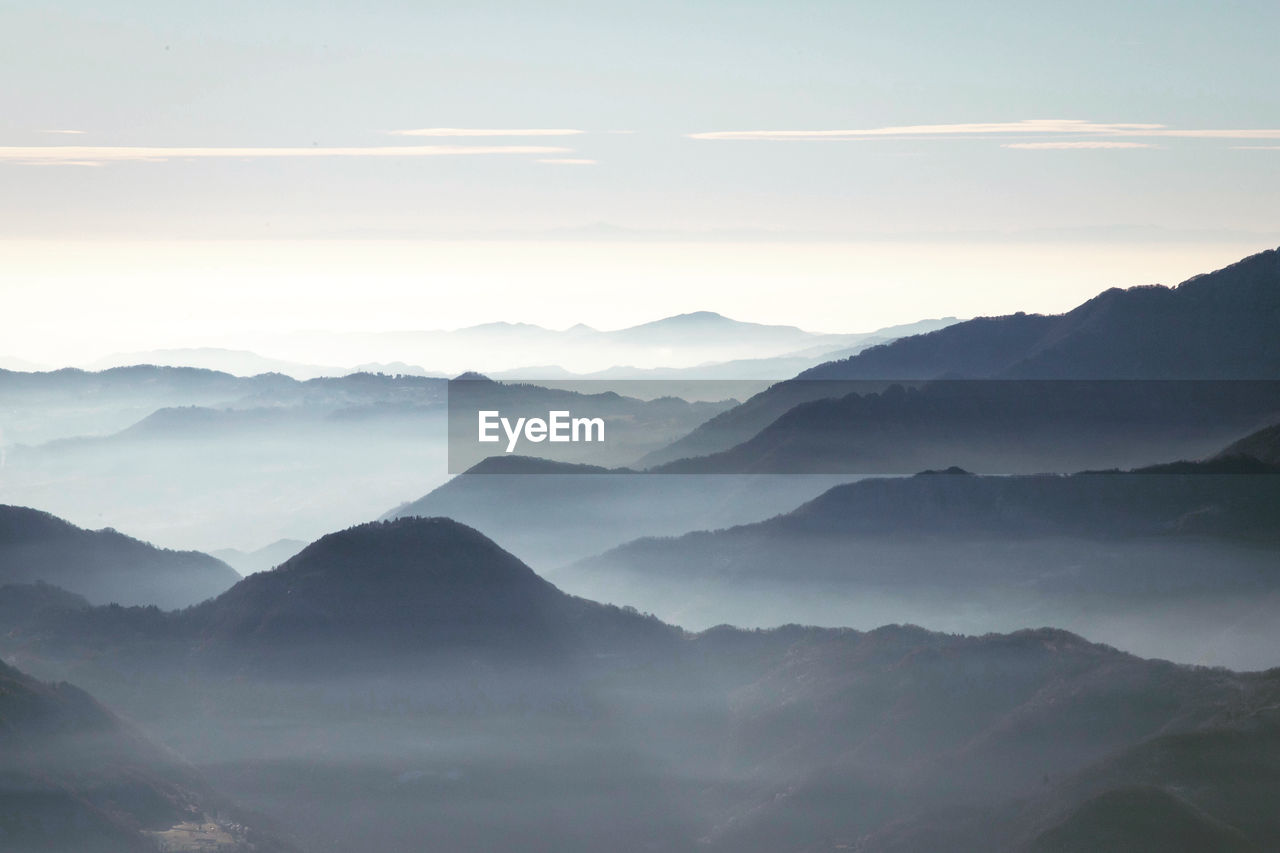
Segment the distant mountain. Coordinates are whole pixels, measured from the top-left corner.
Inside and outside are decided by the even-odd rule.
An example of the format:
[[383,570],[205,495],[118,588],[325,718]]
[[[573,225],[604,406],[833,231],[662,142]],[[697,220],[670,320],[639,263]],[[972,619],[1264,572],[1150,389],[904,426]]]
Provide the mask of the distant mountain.
[[690,366],[635,367],[619,365],[591,372],[573,373],[557,366],[524,367],[491,373],[495,379],[645,379],[678,380],[777,380],[789,378],[804,370],[833,359],[844,358],[868,348],[889,342],[899,337],[927,332],[960,322],[957,318],[948,317],[889,327],[858,335],[842,336],[848,340],[836,347],[829,343],[810,346],[800,350],[770,357],[743,358],[720,362],[711,362]]
[[64,370],[49,374],[0,374],[0,429],[3,433],[0,503],[39,506],[67,518],[91,519],[173,547],[246,546],[292,536],[312,536],[358,518],[365,518],[427,484],[444,480],[447,380],[436,378],[357,374],[301,382],[279,374],[244,378],[188,368],[137,367],[90,373]]
[[895,381],[958,378],[976,379],[1183,380],[1280,379],[1280,340],[1273,331],[1280,326],[1280,250],[1265,251],[1218,271],[1194,277],[1174,288],[1155,286],[1108,290],[1064,315],[1015,315],[969,319],[926,334],[905,337],[802,372],[793,381],[780,383],[702,426],[670,447],[648,456],[640,463],[648,468],[682,458],[722,452],[745,442],[800,403],[846,396],[851,390],[835,380],[890,384]]
[[72,850],[87,853],[146,853],[157,850],[218,850],[227,853],[268,853],[292,849],[270,835],[245,824],[236,807],[213,793],[192,768],[170,752],[151,743],[80,690],[66,683],[44,684],[0,662],[0,834],[6,853],[29,853]]
[[526,323],[491,323],[455,330],[417,330],[377,333],[304,332],[246,338],[248,348],[303,362],[311,360],[309,353],[324,353],[325,360],[345,364],[402,362],[452,374],[471,369],[492,375],[530,365],[556,365],[574,373],[589,373],[624,364],[640,368],[683,367],[740,359],[769,358],[819,346],[832,350],[856,345],[871,333],[843,334],[812,333],[792,326],[740,322],[709,311],[697,311],[616,330],[603,331],[580,324],[564,330],[554,330]]
[[197,368],[222,372],[240,377],[250,377],[268,373],[282,374],[301,381],[323,376],[338,377],[357,371],[353,369],[305,364],[286,360],[265,357],[251,351],[209,347],[163,349],[113,354],[97,360],[87,367],[93,371],[135,365],[149,365]]
[[294,539],[280,539],[258,549],[247,552],[232,548],[211,551],[210,555],[225,562],[242,575],[247,575],[273,568],[301,551],[307,543]]
[[151,604],[169,608],[191,605],[223,592],[240,578],[230,566],[201,552],[163,550],[109,529],[97,531],[84,530],[46,513],[23,507],[0,505],[0,584],[49,583],[83,596],[93,603]]
[[557,462],[517,455],[488,458],[424,496],[387,512],[382,518],[448,516],[505,541],[512,550],[544,573],[640,536],[673,535],[701,528],[713,528],[765,519],[812,498],[844,478],[719,476],[651,476],[632,471]]

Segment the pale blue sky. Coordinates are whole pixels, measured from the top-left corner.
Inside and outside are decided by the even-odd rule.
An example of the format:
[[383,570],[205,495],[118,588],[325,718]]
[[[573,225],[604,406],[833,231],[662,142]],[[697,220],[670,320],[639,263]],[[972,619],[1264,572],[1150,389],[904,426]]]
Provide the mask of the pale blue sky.
[[[855,241],[889,233],[932,244],[977,234],[998,254],[1003,243],[1075,236],[1083,247],[1119,243],[1155,258],[1168,238],[1231,247],[1206,251],[1203,261],[1280,244],[1280,103],[1274,45],[1280,14],[1277,2],[700,2],[173,2],[82,2],[7,3],[0,12],[0,225],[9,241],[393,239],[603,239],[600,233],[576,231],[599,222],[627,230],[627,240],[746,240],[765,230],[803,256],[807,241]],[[936,313],[901,288],[858,297],[870,314],[829,319],[843,328]],[[655,298],[636,307],[636,321],[691,308],[725,308],[724,291],[688,284],[668,294],[655,282]],[[485,307],[498,319],[525,319],[437,292],[438,326],[475,319]],[[584,304],[542,321],[620,323],[625,312]],[[1039,302],[1030,284],[995,307],[1050,308],[1075,297],[1055,290]],[[752,131],[861,131],[836,138],[697,138]],[[391,131],[435,128],[582,133],[416,136]],[[85,248],[85,277],[60,271],[61,288],[89,287],[104,258]],[[32,288],[42,280],[38,263],[0,281],[0,286]],[[1119,283],[1101,274],[1078,284],[1079,295]],[[779,308],[780,319],[799,322],[825,316]],[[1045,119],[1089,122],[1074,126],[1024,125]],[[1000,300],[974,300],[972,314]],[[739,309],[766,313],[761,299]]]

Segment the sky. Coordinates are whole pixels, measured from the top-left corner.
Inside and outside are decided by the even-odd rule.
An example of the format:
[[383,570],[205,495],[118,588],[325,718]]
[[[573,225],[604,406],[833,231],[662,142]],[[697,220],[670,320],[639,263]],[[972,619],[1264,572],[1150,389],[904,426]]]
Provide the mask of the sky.
[[793,323],[821,331],[858,331],[929,316],[1062,310],[1109,286],[1175,282],[1280,242],[1280,99],[1273,56],[1280,4],[1269,2],[728,2],[326,2],[41,2],[7,2],[0,20],[0,250],[0,355],[63,362],[120,349],[220,342],[247,330],[310,328],[446,328],[497,320],[618,327],[690,310],[716,310],[748,321]]

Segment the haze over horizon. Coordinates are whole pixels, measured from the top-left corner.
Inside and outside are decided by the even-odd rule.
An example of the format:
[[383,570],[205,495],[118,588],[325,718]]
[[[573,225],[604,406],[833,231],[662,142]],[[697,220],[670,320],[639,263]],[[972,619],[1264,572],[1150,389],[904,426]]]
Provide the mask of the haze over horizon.
[[1228,14],[1193,3],[956,6],[942,3],[671,4],[480,3],[466,6],[223,4],[215,11],[142,0],[113,8],[70,0],[11,9],[0,37],[0,56],[16,85],[0,93],[2,356],[52,364],[83,362],[115,351],[180,346],[234,346],[236,334],[264,331],[438,329],[501,321],[613,329],[697,309],[824,332],[863,331],[931,316],[1063,311],[1108,287],[1177,282],[1279,244],[1280,132],[1269,39],[1280,19],[1275,3],[1235,3]]

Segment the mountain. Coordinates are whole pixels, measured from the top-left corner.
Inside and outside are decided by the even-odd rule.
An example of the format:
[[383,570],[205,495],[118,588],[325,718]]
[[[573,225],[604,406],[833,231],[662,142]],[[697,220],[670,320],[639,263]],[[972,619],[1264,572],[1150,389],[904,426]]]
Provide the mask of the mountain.
[[359,374],[301,382],[279,374],[242,378],[209,371],[141,366],[93,373],[62,371],[50,374],[0,374],[0,429],[11,442],[43,436],[41,443],[15,443],[1,448],[0,503],[39,506],[63,517],[91,519],[173,547],[204,549],[214,543],[221,547],[312,536],[355,518],[365,518],[435,477],[444,480],[446,379]]
[[838,334],[814,333],[790,326],[741,322],[710,311],[696,311],[616,330],[599,330],[580,324],[560,331],[525,323],[489,323],[456,330],[412,330],[376,333],[297,332],[284,335],[261,335],[244,339],[245,347],[291,361],[309,362],[319,352],[327,363],[352,364],[403,362],[450,374],[472,369],[492,375],[530,365],[556,365],[575,373],[589,373],[619,365],[632,365],[639,368],[682,367],[740,359],[769,358],[819,346],[832,350],[855,345],[872,333]]
[[382,404],[442,404],[446,382],[438,378],[359,373],[301,381],[273,372],[244,378],[217,371],[194,368],[136,365],[92,372],[69,368],[41,373],[0,372],[0,425],[5,443],[34,445],[61,438],[107,435],[124,429],[160,409],[191,407],[240,410],[244,409],[302,407],[327,411]]
[[564,594],[479,532],[446,518],[407,518],[389,522],[374,522],[322,537],[272,570],[255,573],[199,605],[169,614],[146,608],[98,608],[86,613],[75,607],[47,607],[47,617],[19,621],[21,639],[12,652],[30,660],[43,660],[50,640],[58,659],[70,648],[94,649],[114,666],[154,673],[195,665],[197,671],[305,681],[354,674],[368,678],[475,658],[508,668],[548,664],[559,666],[598,653],[623,654],[633,646],[670,642],[677,634],[654,620]]
[[1233,443],[1218,454],[1218,458],[1228,459],[1238,457],[1248,457],[1269,465],[1280,466],[1280,422],[1249,435]]
[[271,835],[246,824],[237,807],[213,793],[197,773],[174,754],[153,744],[80,690],[66,683],[46,684],[0,662],[0,838],[7,853],[78,851],[89,853],[145,853],[156,850],[218,850],[227,853],[271,852],[291,849]]
[[1198,380],[1280,379],[1280,348],[1273,330],[1280,325],[1280,250],[1268,250],[1212,273],[1197,276],[1173,288],[1153,286],[1109,290],[1064,314],[980,317],[924,334],[908,336],[802,372],[794,380],[776,385],[705,424],[670,447],[649,455],[639,464],[648,468],[680,459],[726,451],[746,441],[801,403],[875,391],[896,381],[950,379],[1093,380]]
[[247,575],[273,568],[301,551],[308,543],[293,539],[281,539],[249,552],[231,548],[211,551],[210,555],[225,562],[242,575]]
[[708,838],[710,849],[743,851],[859,849],[876,853],[1083,851],[1118,853],[1137,850],[1261,850],[1274,848],[1280,828],[1268,800],[1280,788],[1277,767],[1276,673],[1236,674],[1140,660],[1050,629],[966,638],[944,638],[910,628],[887,628],[835,641],[798,643],[770,674],[739,695],[732,736],[751,778],[772,780],[756,789],[754,808],[720,825]]
[[0,370],[0,430],[5,444],[35,444],[64,437],[105,434],[122,429],[163,406],[231,404],[233,400],[261,393],[268,394],[294,383],[292,379],[274,374],[242,379],[225,373],[194,368],[141,365],[93,372],[69,368],[54,371],[30,373]]
[[1200,274],[1172,288],[1155,285],[1106,291],[1063,315],[1016,315],[968,320],[929,334],[902,339],[805,372],[800,379],[930,379],[943,377],[1041,379],[1267,379],[1280,378],[1280,347],[1273,332],[1280,322],[1280,250],[1267,250],[1212,273]]
[[[200,769],[320,849],[416,850],[428,834],[453,848],[492,849],[504,839],[541,838],[559,850],[628,849],[814,850],[891,836],[901,827],[949,829],[958,839],[979,814],[1017,840],[1023,828],[1089,837],[1115,809],[1077,809],[1105,791],[1146,784],[1171,794],[1143,800],[1144,808],[1212,839],[1240,838],[1266,849],[1278,839],[1274,818],[1237,795],[1242,766],[1147,761],[1187,738],[1261,745],[1280,696],[1278,672],[1242,673],[1143,659],[1053,628],[965,637],[896,624],[867,631],[792,626],[754,631],[722,626],[693,635],[637,613],[565,595],[481,533],[447,519],[414,518],[359,526],[323,537],[274,570],[252,575],[213,601],[176,613],[117,607],[57,609],[0,626],[0,650],[44,671],[73,671],[105,691],[187,753]],[[1280,762],[1264,750],[1247,778],[1273,779]],[[1022,802],[1044,790],[1044,806]]]
[[282,374],[297,380],[306,380],[324,376],[339,377],[358,370],[329,366],[321,366],[265,357],[253,352],[213,347],[192,347],[113,354],[99,359],[89,366],[93,371],[135,365],[149,365],[196,368],[217,371],[240,377],[250,377],[268,373]]
[[895,384],[878,391],[875,384],[805,381],[788,390],[803,392],[811,385],[824,385],[834,397],[798,403],[752,437],[726,451],[669,462],[651,469],[659,473],[802,473],[899,474],[954,465],[981,472],[1001,474],[1147,466],[1172,458],[1200,458],[1238,435],[1274,421],[1280,410],[1280,381],[976,380],[937,380],[910,387]]
[[927,332],[960,322],[957,318],[947,317],[882,328],[865,334],[842,336],[845,340],[836,346],[831,343],[812,345],[799,350],[769,357],[744,358],[686,366],[641,367],[617,365],[605,369],[582,373],[573,373],[557,366],[523,367],[495,372],[490,375],[497,379],[549,380],[554,379],[631,379],[703,381],[714,380],[780,380],[790,378],[802,371],[834,359],[845,358],[870,347],[886,343],[899,337]]
[[175,608],[194,604],[224,591],[240,578],[227,564],[200,552],[163,550],[110,529],[96,531],[84,530],[45,512],[22,507],[0,505],[0,584],[25,584],[40,581],[58,586],[98,604],[114,602]]
[[499,538],[543,573],[641,536],[673,535],[700,528],[712,528],[760,520],[791,509],[844,478],[767,476],[654,476],[623,469],[612,469],[513,455],[487,458],[422,497],[388,511],[381,518],[448,516]]
[[202,654],[234,657],[247,652],[260,657],[262,665],[295,675],[318,661],[330,672],[347,664],[367,674],[371,668],[405,667],[407,662],[463,654],[538,660],[561,655],[577,656],[585,643],[595,650],[664,630],[648,620],[565,595],[479,532],[447,518],[411,518],[363,525],[321,538],[275,569],[250,576],[219,597],[193,610],[188,618],[199,634]]
[[1216,461],[1129,472],[997,477],[945,471],[906,478],[868,479],[835,487],[791,512],[766,521],[669,539],[641,539],[558,571],[554,577],[564,588],[599,600],[625,601],[694,628],[723,622],[761,626],[789,620],[831,625],[907,621],[967,632],[1011,629],[1024,624],[1057,624],[1144,653],[1236,666],[1270,665],[1264,649],[1280,638],[1280,626],[1265,610],[1280,601],[1280,576],[1273,571],[1279,545],[1273,520],[1280,515],[1280,475],[1224,473]]

